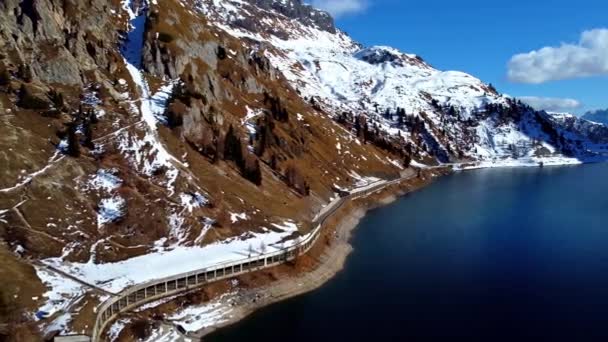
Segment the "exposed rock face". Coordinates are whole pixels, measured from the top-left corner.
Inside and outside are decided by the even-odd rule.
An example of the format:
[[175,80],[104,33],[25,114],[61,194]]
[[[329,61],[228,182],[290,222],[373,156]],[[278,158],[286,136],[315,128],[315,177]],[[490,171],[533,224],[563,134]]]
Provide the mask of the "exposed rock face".
[[56,83],[74,86],[83,86],[83,81],[81,73],[99,68],[109,69],[111,64],[115,62],[115,56],[112,52],[112,46],[116,41],[119,23],[110,15],[110,2],[103,0],[96,0],[85,3],[73,0],[60,1],[56,0],[24,1],[8,0],[0,3],[0,48],[13,57],[12,62],[28,64],[33,72],[33,77],[45,83]]
[[79,61],[66,49],[59,49],[55,56],[31,64],[35,75],[37,75],[41,82],[50,84],[51,83],[59,83],[67,85],[80,86],[83,84],[80,74]]
[[309,5],[303,4],[301,0],[246,0],[250,3],[262,9],[269,10],[273,10],[289,18],[298,20],[299,21],[306,25],[315,26],[321,29],[332,33],[336,32],[335,24],[333,19],[327,12],[316,9]]
[[409,64],[418,64],[423,67],[428,67],[420,57],[412,55],[407,55],[400,52],[398,50],[387,47],[378,46],[369,48],[362,49],[355,54],[355,57],[374,65],[381,65],[387,63],[397,66],[403,67]]
[[[298,94],[266,53],[274,47],[234,37],[215,27],[199,7],[200,1],[168,0],[154,2],[50,0],[28,1],[7,0],[0,3],[0,160],[3,166],[0,179],[0,248],[8,253],[65,264],[107,264],[168,249],[206,246],[218,241],[250,239],[253,234],[275,233],[277,225],[291,227],[290,237],[309,232],[311,216],[334,195],[334,186],[352,187],[374,177],[395,178],[402,169],[400,157],[370,144],[364,144]],[[289,3],[260,2],[260,8],[244,3],[260,13],[279,10],[281,19],[330,32],[336,31],[329,16],[297,1]],[[34,313],[45,303],[25,303],[25,298],[42,297],[41,293],[20,293],[10,300]],[[68,330],[72,327],[48,324],[55,316],[38,324]],[[82,293],[58,294],[71,301]],[[29,321],[31,315],[16,318]],[[27,280],[39,284],[37,277]]]
[[[566,131],[578,135],[578,139],[585,137],[595,144],[608,144],[608,126],[595,121],[590,121],[584,118],[580,118],[573,115],[563,114],[555,114],[551,117]],[[570,136],[569,139],[577,139]]]

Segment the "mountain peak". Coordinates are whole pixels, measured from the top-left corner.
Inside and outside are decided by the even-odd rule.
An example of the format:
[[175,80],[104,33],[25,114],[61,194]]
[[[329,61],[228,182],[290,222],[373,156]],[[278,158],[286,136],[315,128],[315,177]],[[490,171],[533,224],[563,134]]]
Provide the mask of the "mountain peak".
[[405,63],[412,64],[425,63],[419,56],[411,54],[405,54],[394,48],[387,46],[372,46],[359,51],[354,55],[359,59],[374,65],[388,63],[398,66],[404,66]]
[[315,26],[322,30],[335,33],[336,31],[334,20],[329,13],[315,8],[312,6],[304,3],[300,0],[245,0],[249,3],[265,10],[273,10],[291,19],[295,19],[308,26]]
[[582,116],[582,118],[587,120],[608,125],[608,109],[604,110],[600,110],[590,111],[586,113]]

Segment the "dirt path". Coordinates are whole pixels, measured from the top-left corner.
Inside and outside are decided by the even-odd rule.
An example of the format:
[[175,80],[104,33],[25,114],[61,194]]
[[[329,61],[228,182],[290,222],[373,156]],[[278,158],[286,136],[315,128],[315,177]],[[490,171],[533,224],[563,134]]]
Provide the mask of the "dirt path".
[[33,261],[32,264],[46,269],[51,272],[56,273],[60,275],[65,278],[69,279],[78,283],[86,287],[99,294],[103,295],[112,296],[116,296],[116,294],[108,291],[95,285],[88,283],[57,268],[43,263],[39,261]]

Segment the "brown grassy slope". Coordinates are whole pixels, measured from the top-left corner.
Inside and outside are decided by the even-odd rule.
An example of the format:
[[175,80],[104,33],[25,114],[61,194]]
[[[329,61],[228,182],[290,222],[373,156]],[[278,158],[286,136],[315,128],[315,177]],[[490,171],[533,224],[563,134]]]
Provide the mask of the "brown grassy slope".
[[27,315],[36,310],[36,300],[33,298],[40,298],[44,291],[44,287],[40,283],[32,280],[37,279],[34,269],[26,263],[15,257],[7,248],[6,244],[0,244],[0,260],[2,260],[2,267],[0,267],[0,278],[2,282],[0,290],[0,328],[5,324],[6,329],[0,329],[0,340],[13,341],[36,341],[40,340],[35,329],[28,321]]
[[[150,11],[154,19],[148,23],[148,39],[160,49],[162,57],[180,73],[180,78],[204,97],[191,100],[199,105],[186,108],[185,116],[192,119],[188,127],[158,129],[164,142],[175,156],[183,156],[190,166],[177,181],[177,191],[186,191],[194,183],[204,190],[212,204],[198,210],[185,220],[189,228],[186,239],[192,242],[199,234],[203,217],[218,221],[206,242],[222,239],[288,219],[299,221],[304,232],[314,211],[333,194],[332,185],[352,186],[353,180],[348,173],[351,169],[362,175],[395,176],[397,169],[386,162],[386,154],[369,145],[361,145],[347,132],[322,113],[318,113],[300,98],[276,70],[251,63],[250,56],[253,47],[208,25],[202,17],[184,8],[176,1],[164,1]],[[79,158],[64,157],[28,184],[12,191],[2,198],[2,207],[11,207],[24,200],[21,209],[24,219],[9,224],[24,231],[23,241],[30,255],[41,257],[58,256],[69,241],[81,244],[67,255],[69,260],[86,261],[90,256],[89,246],[103,237],[108,239],[98,247],[98,260],[114,261],[146,252],[145,246],[169,234],[167,217],[171,211],[179,209],[179,201],[156,180],[164,175],[150,177],[140,174],[116,145],[121,131],[134,138],[143,138],[139,115],[131,113],[132,105],[120,92],[136,99],[138,91],[125,70],[124,64],[118,59],[110,69],[102,68],[82,73],[88,84],[81,90],[62,84],[47,84],[34,78],[34,84],[46,90],[53,88],[65,95],[66,109],[56,117],[43,116],[41,112],[19,109],[17,93],[8,91],[2,94],[2,133],[0,142],[4,147],[2,156],[9,167],[3,169],[2,186],[8,187],[18,183],[22,174],[29,174],[46,166],[58,140],[57,135],[78,109],[81,95],[96,92],[105,114],[93,128],[94,144],[103,150],[103,154],[92,154],[84,147]],[[269,104],[264,102],[264,91],[280,101],[289,113],[289,122],[277,122],[273,133],[275,141],[260,158],[263,180],[259,187],[242,178],[233,162],[212,162],[192,148],[192,143],[204,138],[204,126],[211,126],[223,135],[232,124],[245,146],[249,143],[242,121],[248,109],[269,111]],[[99,168],[116,169],[124,184],[115,192],[127,199],[128,209],[124,220],[98,229],[95,220],[96,205],[103,194],[84,191],[83,183]],[[285,183],[288,169],[296,169],[299,177],[310,186],[311,196],[303,196]],[[105,47],[116,60],[118,52],[117,42],[107,41],[91,34],[91,40]],[[228,212],[248,212],[251,221],[232,223],[228,218]],[[168,43],[155,41],[158,31],[173,37]],[[163,74],[149,77],[154,89],[161,85]],[[221,60],[214,54],[220,46],[231,53]],[[51,53],[55,47],[45,42],[39,49]],[[268,166],[274,156],[278,161],[274,171]],[[125,28],[124,15],[122,20],[116,19],[116,27]],[[127,80],[126,87],[118,83],[121,78]],[[197,48],[202,48],[199,55],[192,55]],[[179,47],[193,46],[191,51]]]
[[[137,106],[138,90],[128,74],[120,56],[116,34],[83,30],[96,51],[90,57],[74,55],[80,63],[83,86],[79,87],[55,82],[46,82],[34,76],[31,82],[13,76],[14,88],[0,90],[0,160],[3,164],[0,187],[11,187],[20,181],[22,176],[44,168],[55,151],[58,135],[78,110],[83,96],[95,93],[100,102],[97,109],[106,112],[93,127],[93,138],[99,154],[82,147],[80,157],[63,157],[27,184],[0,195],[0,209],[10,208],[24,201],[18,208],[21,215],[9,214],[0,234],[10,250],[23,245],[29,258],[58,257],[65,251],[67,260],[84,262],[91,258],[91,246],[97,241],[96,262],[112,262],[146,253],[154,242],[164,237],[175,240],[168,223],[169,214],[182,210],[178,195],[198,187],[210,201],[209,205],[195,210],[185,218],[184,244],[204,244],[258,230],[289,219],[296,221],[304,233],[310,229],[308,223],[314,214],[333,194],[333,185],[352,186],[354,181],[348,172],[355,171],[364,176],[394,177],[398,170],[386,161],[387,154],[370,145],[361,144],[348,132],[304,101],[279,73],[265,62],[260,64],[250,61],[254,47],[207,24],[205,19],[181,6],[177,0],[167,0],[152,8],[154,19],[148,23],[147,44],[155,47],[163,63],[162,69],[149,61],[147,78],[154,92],[170,78],[178,78],[193,91],[187,103],[176,104],[184,120],[183,126],[172,128],[161,126],[158,131],[162,141],[173,154],[189,165],[188,169],[181,169],[172,195],[162,182],[166,177],[162,170],[153,175],[142,174],[129,156],[118,147],[122,138],[143,139],[146,127],[140,123],[141,117],[132,107]],[[264,101],[264,92],[277,99],[289,113],[287,122],[274,121],[273,142],[259,158],[249,153],[249,158],[259,160],[262,171],[262,183],[259,187],[242,177],[234,162],[219,160],[214,162],[195,148],[196,144],[205,140],[210,128],[224,135],[230,126],[235,129],[246,151],[249,139],[242,121],[248,110],[269,111],[271,106]],[[99,169],[114,169],[123,182],[112,194],[122,196],[127,202],[127,211],[123,220],[97,227],[96,210],[100,199],[110,195],[86,189],[86,181]],[[43,98],[51,88],[64,94],[66,106],[57,116],[47,116],[44,111],[29,110],[19,107],[17,90],[23,82],[41,90]],[[32,40],[33,49],[45,55],[40,58],[53,59],[63,42],[50,43]],[[304,196],[286,182],[289,169],[296,169],[300,179],[310,186],[310,196]],[[42,287],[31,270],[11,269],[10,262],[0,267],[0,271],[18,273],[34,286]],[[204,239],[197,241],[206,217],[217,222]],[[68,14],[54,13],[58,17],[69,15],[73,19],[82,15],[78,6],[66,6]],[[248,221],[231,222],[229,213],[247,212]],[[112,30],[126,29],[125,13],[121,19],[115,16]],[[93,11],[87,15],[99,15],[101,22],[108,22],[108,11],[98,12]],[[217,58],[219,46],[229,53],[225,58]],[[19,63],[11,58],[10,69],[14,74]],[[273,170],[270,164],[273,156],[278,160]],[[119,11],[118,1],[109,7]],[[256,53],[263,62],[263,50]],[[27,307],[29,303],[19,302],[19,307]],[[87,325],[76,317],[79,326]]]

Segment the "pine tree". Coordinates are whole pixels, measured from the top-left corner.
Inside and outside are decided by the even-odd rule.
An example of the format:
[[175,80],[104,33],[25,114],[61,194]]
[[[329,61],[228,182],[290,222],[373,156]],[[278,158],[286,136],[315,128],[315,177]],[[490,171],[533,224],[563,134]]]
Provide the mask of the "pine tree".
[[489,88],[491,92],[496,93],[497,93],[497,91],[493,84],[491,82],[488,86],[488,88]]
[[49,98],[53,104],[53,105],[57,110],[62,111],[65,106],[64,98],[62,93],[58,92],[54,89],[51,89],[48,94]]
[[258,132],[256,136],[256,143],[254,149],[254,151],[256,155],[261,157],[263,156],[265,152],[268,139],[267,137],[268,133],[267,126],[266,124],[259,126]]
[[168,109],[166,113],[167,126],[172,129],[179,127],[183,125],[183,119],[181,115],[181,114],[175,112],[174,110]]
[[217,53],[217,55],[218,59],[222,60],[226,58],[227,56],[225,48],[221,46],[218,46]]
[[31,68],[25,64],[20,64],[18,68],[18,77],[27,83],[31,83],[33,79]]
[[389,108],[387,108],[384,113],[384,118],[388,120],[393,118],[392,117],[392,116]]
[[80,156],[80,148],[76,132],[77,127],[76,122],[70,122],[72,123],[68,124],[67,131],[67,144],[66,153],[70,156],[76,158]]
[[243,152],[241,140],[239,138],[236,134],[231,124],[227,133],[226,133],[224,145],[224,159],[234,161],[237,166],[239,170],[243,170],[245,166],[245,161],[243,156]]
[[95,146],[93,142],[92,135],[91,124],[89,120],[85,120],[83,123],[82,129],[83,129],[82,133],[84,137],[83,146],[87,147],[88,149],[92,150],[96,147]]
[[11,80],[11,76],[7,69],[4,67],[0,65],[0,86],[7,86],[10,84]]
[[397,109],[398,121],[398,125],[403,127],[406,114],[404,109],[400,108]]
[[223,136],[219,130],[220,129],[215,129],[213,132],[214,139],[213,141],[215,146],[214,153],[212,156],[211,162],[215,164],[218,160],[222,160],[226,158],[224,156],[225,144],[225,136]]
[[285,175],[286,183],[300,194],[304,196],[308,196],[310,192],[310,187],[296,167],[290,164],[287,169]]
[[274,154],[272,154],[270,161],[270,166],[272,170],[277,171],[278,169],[278,159],[276,155]]
[[35,96],[26,84],[22,84],[18,93],[18,100],[17,105],[22,108],[28,109],[39,110],[47,110],[49,106],[47,102],[39,97]]
[[248,179],[255,184],[259,186],[262,184],[262,175],[259,160],[255,159],[252,166],[247,172],[248,177],[246,178]]
[[359,118],[360,117],[356,117],[354,121],[354,125],[353,125],[356,132],[356,135],[359,136],[361,135],[361,124]]
[[88,119],[91,124],[97,124],[98,122],[99,121],[95,112],[93,109],[90,109],[88,112]]

